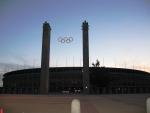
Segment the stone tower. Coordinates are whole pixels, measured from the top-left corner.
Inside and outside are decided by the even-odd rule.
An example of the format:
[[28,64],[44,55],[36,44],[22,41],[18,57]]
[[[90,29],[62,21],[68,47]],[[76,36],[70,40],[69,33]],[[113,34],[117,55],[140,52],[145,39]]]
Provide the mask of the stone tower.
[[88,36],[89,38],[88,30],[88,26],[89,28],[88,22],[84,21],[82,24],[83,36],[83,71],[82,69],[83,75],[83,92],[84,94],[88,94],[90,89],[90,85],[89,70],[89,41]]
[[49,92],[49,62],[50,46],[50,36],[51,28],[49,24],[50,23],[45,22],[43,25],[43,31],[42,44],[42,48],[41,63],[41,68],[40,83],[40,94],[48,94]]

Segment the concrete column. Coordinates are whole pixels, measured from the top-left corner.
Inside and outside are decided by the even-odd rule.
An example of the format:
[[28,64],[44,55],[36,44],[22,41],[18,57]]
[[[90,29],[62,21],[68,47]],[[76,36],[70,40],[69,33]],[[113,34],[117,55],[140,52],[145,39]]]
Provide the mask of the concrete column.
[[45,22],[43,25],[43,33],[42,48],[41,63],[41,69],[40,84],[40,94],[48,94],[49,90],[49,61],[50,45],[50,34],[51,28],[49,24],[50,23]]
[[83,73],[83,92],[84,94],[88,94],[90,90],[90,81],[89,78],[90,80],[89,75],[89,41],[88,36],[89,38],[88,30],[88,26],[89,28],[88,22],[84,21],[82,24],[83,36],[83,71],[82,69]]

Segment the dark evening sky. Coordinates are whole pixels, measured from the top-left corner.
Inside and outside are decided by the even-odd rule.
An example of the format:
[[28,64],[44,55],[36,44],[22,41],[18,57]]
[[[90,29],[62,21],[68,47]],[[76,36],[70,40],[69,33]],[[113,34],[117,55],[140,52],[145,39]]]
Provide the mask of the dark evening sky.
[[[113,67],[123,67],[141,69],[145,70],[150,71],[150,0],[0,0],[0,62],[7,63],[11,63],[25,65],[31,65],[40,66],[41,53],[42,29],[42,25],[45,21],[49,22],[52,29],[51,40],[51,49],[50,66],[82,66],[82,30],[81,26],[83,21],[86,20],[89,22],[90,54],[90,64],[97,59],[101,60],[101,65]],[[61,36],[62,37],[69,36],[73,37],[74,41],[69,44],[62,44],[57,41],[57,38]]]

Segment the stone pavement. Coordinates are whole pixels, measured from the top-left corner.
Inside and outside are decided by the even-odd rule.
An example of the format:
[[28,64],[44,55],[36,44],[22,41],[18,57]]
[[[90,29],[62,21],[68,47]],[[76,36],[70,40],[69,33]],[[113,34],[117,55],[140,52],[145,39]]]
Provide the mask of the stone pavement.
[[129,94],[125,95],[78,95],[0,95],[0,108],[1,106],[4,110],[4,113],[71,113],[71,103],[73,99],[77,99],[80,100],[81,113],[146,113],[146,100],[149,96],[150,98],[150,94]]

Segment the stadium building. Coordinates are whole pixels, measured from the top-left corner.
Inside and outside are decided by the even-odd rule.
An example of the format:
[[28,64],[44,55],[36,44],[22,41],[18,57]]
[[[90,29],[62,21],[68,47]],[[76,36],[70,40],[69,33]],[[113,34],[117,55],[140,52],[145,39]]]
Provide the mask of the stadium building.
[[[135,93],[150,93],[150,74],[146,72],[135,70],[127,69],[115,68],[95,67],[90,67],[90,93],[93,94],[114,94]],[[82,74],[82,67],[64,67],[58,68],[50,68],[49,71],[50,74],[49,79],[49,93],[83,93],[83,87],[82,83],[83,79]],[[10,93],[31,94],[39,94],[40,92],[40,77],[41,69],[39,68],[37,69],[28,69],[10,72],[5,74],[4,76],[3,83],[4,88],[3,93]]]
[[43,32],[42,51],[41,64],[41,68],[29,69],[20,70],[9,72],[5,74],[4,73],[3,84],[3,88],[0,89],[0,93],[15,94],[50,94],[63,93],[76,94],[80,93],[87,94],[118,94],[141,93],[150,93],[150,73],[142,71],[136,70],[119,68],[97,67],[89,67],[89,49],[88,24],[85,20],[82,24],[83,38],[83,67],[50,67],[49,69],[49,60],[50,40],[51,28],[50,26],[46,21],[43,25]]

